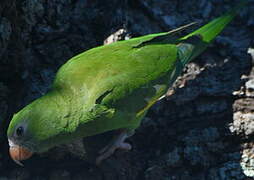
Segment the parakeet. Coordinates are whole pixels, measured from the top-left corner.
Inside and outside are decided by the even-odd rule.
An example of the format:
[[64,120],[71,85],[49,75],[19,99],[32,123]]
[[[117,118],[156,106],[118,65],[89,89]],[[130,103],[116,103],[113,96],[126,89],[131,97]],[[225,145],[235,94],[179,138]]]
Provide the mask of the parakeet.
[[7,134],[10,148],[9,151],[13,160],[19,164],[21,160],[27,159],[34,153],[44,152],[55,146],[66,143],[70,143],[75,139],[94,135],[113,130],[118,130],[119,134],[111,143],[100,151],[95,163],[99,164],[103,160],[113,154],[116,149],[131,149],[131,145],[125,142],[125,139],[133,134],[134,130],[139,127],[141,121],[151,106],[166,93],[167,89],[176,79],[180,74],[185,65],[205,50],[208,45],[225,27],[242,7],[245,3],[242,3],[224,15],[214,20],[195,31],[186,35],[180,35],[182,31],[193,24],[190,24],[168,32],[147,35],[94,48],[84,52],[72,58],[65,64],[61,67],[57,73],[50,91],[24,108],[14,115],[9,125]]

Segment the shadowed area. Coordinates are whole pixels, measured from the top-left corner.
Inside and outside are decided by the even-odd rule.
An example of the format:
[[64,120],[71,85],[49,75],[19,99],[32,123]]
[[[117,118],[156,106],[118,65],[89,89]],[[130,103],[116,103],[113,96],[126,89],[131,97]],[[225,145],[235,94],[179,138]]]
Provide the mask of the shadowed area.
[[[73,56],[88,49],[102,44],[146,34],[167,31],[192,22],[205,23],[221,14],[236,4],[236,1],[196,0],[198,1],[156,0],[110,0],[77,0],[73,1],[59,0],[20,0],[2,0],[0,4],[0,109],[0,179],[87,179],[91,180],[110,179],[124,179],[128,180],[141,179],[149,180],[182,179],[196,180],[233,179],[245,180],[254,177],[253,136],[254,132],[254,108],[253,104],[254,90],[254,70],[252,66],[254,55],[254,14],[254,6],[253,1],[248,5],[202,55],[193,62],[187,65],[182,75],[168,92],[168,96],[153,106],[144,119],[141,126],[132,137],[127,140],[132,146],[132,150],[128,152],[117,152],[114,156],[107,160],[98,168],[93,163],[98,150],[102,148],[113,136],[114,132],[106,133],[74,142],[70,144],[53,149],[46,153],[34,157],[24,162],[25,168],[17,166],[9,157],[6,130],[9,122],[13,114],[32,101],[47,92],[58,68]],[[109,92],[106,92],[96,101],[100,102]]]

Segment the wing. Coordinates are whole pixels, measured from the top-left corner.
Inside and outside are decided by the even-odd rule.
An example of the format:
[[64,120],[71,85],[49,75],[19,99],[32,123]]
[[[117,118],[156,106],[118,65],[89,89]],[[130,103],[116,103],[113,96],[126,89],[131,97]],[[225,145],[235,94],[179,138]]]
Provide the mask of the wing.
[[[168,85],[174,74],[177,60],[177,46],[174,44],[158,43],[158,35],[169,38],[164,32],[157,35],[149,35],[142,38],[137,38],[91,49],[73,58],[60,68],[55,79],[53,87],[62,93],[73,105],[73,107],[82,106],[86,111],[90,111],[99,105],[106,107],[106,109],[113,109],[113,112],[122,114],[116,119],[133,119],[143,116],[149,107],[156,102],[158,98],[166,92]],[[174,31],[173,35],[176,35]],[[94,118],[90,118],[92,121]],[[90,121],[86,119],[85,121]]]

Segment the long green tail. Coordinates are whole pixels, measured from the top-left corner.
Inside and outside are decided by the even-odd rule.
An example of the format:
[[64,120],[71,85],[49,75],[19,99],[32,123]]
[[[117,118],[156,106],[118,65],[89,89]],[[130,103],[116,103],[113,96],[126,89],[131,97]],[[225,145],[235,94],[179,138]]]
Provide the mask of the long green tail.
[[241,1],[237,6],[222,16],[215,19],[214,20],[195,31],[179,39],[184,41],[178,45],[179,49],[179,57],[181,61],[184,65],[193,59],[205,50],[206,48],[215,38],[227,25],[237,14],[240,9],[244,7],[247,3],[247,1],[245,0],[246,1]]

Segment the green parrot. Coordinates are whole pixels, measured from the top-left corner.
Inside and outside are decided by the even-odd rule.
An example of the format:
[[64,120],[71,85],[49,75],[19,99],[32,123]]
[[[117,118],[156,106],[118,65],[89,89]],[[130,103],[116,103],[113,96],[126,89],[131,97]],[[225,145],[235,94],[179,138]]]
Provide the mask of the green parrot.
[[195,31],[186,35],[182,35],[182,31],[192,25],[193,23],[168,32],[147,35],[94,48],[84,52],[72,58],[60,68],[57,73],[50,91],[27,106],[14,115],[9,125],[7,134],[10,148],[10,155],[15,162],[21,165],[20,161],[27,159],[34,153],[39,153],[44,152],[55,146],[62,144],[69,143],[76,139],[94,135],[113,130],[119,131],[119,134],[104,148],[99,152],[96,161],[97,164],[112,155],[116,149],[120,149],[131,150],[131,145],[125,142],[125,139],[132,135],[135,129],[139,127],[141,121],[151,106],[165,94],[168,88],[176,79],[180,74],[185,65],[205,50],[209,44],[225,27],[230,22],[245,3],[241,3],[224,15],[214,20]]

